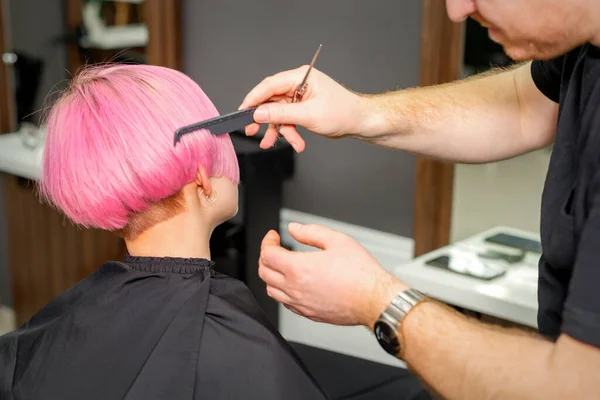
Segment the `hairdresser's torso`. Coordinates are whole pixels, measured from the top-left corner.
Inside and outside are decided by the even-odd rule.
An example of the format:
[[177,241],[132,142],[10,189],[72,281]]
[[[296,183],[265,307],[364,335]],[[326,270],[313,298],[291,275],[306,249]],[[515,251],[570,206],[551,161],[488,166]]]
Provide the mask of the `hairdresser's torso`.
[[600,345],[600,323],[590,322],[589,313],[596,314],[600,312],[600,303],[589,298],[600,279],[597,253],[600,248],[600,218],[597,214],[600,196],[600,112],[600,49],[591,45],[584,45],[557,59],[545,63],[535,62],[532,68],[532,75],[539,88],[548,96],[560,104],[557,132],[543,194],[541,216],[541,233],[543,252],[540,262],[538,295],[539,301],[538,325],[542,334],[555,340],[563,330],[576,338]]

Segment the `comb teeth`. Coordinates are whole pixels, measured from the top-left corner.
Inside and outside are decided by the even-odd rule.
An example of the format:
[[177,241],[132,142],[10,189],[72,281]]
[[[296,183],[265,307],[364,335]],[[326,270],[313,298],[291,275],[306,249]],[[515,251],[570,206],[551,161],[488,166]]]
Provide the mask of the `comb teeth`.
[[185,135],[199,130],[206,129],[216,136],[240,129],[254,122],[253,115],[258,106],[256,106],[251,108],[245,109],[190,125],[177,129],[174,136],[174,146],[181,141],[181,138]]
[[180,142],[182,137],[187,134],[203,128],[192,129],[192,125],[189,126],[178,129],[175,133],[174,140],[174,145],[176,145]]

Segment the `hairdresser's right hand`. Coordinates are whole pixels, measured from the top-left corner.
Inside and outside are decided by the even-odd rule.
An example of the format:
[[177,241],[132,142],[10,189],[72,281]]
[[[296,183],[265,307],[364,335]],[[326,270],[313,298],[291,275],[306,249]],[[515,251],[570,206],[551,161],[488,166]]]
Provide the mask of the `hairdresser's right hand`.
[[246,127],[246,134],[250,136],[254,135],[258,132],[260,123],[270,124],[261,143],[261,148],[269,148],[275,143],[277,136],[277,124],[281,133],[297,152],[304,151],[305,143],[295,127],[300,125],[313,132],[329,138],[339,138],[347,134],[360,134],[369,115],[368,99],[346,89],[325,74],[313,68],[308,79],[308,86],[302,100],[297,103],[291,103],[294,91],[304,77],[308,66],[304,66],[296,69],[282,72],[266,78],[249,92],[239,109],[255,106],[267,102],[271,103],[261,105],[254,114],[255,123]]

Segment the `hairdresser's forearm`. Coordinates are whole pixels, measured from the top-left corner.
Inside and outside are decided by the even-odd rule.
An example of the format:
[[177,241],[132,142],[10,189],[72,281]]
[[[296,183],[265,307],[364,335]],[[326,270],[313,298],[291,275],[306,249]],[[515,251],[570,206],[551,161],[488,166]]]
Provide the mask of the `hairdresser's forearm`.
[[518,331],[484,325],[437,303],[423,303],[408,314],[403,323],[403,358],[415,372],[421,376],[435,391],[447,399],[475,399],[479,400],[494,399],[524,399],[541,398],[546,399],[587,398],[599,388],[595,375],[598,365],[598,348],[584,349],[587,346],[563,336],[556,345],[529,334]]
[[367,119],[360,138],[382,146],[406,150],[412,152],[459,162],[484,162],[504,159],[542,147],[550,143],[553,137],[557,107],[537,90],[531,77],[529,64],[516,68],[491,73],[443,85],[410,89],[381,95],[367,96],[367,102],[371,117]]

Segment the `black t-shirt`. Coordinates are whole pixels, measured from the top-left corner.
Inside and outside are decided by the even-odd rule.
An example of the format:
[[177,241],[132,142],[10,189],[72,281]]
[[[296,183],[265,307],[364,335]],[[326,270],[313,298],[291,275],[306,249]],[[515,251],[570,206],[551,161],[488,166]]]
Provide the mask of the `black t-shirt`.
[[562,333],[589,344],[600,347],[600,48],[586,44],[553,61],[533,61],[531,69],[533,79],[539,89],[549,98],[559,103],[559,114],[556,137],[542,198],[541,225],[541,235],[543,251],[539,266],[538,313],[538,326],[541,334],[554,340]]

